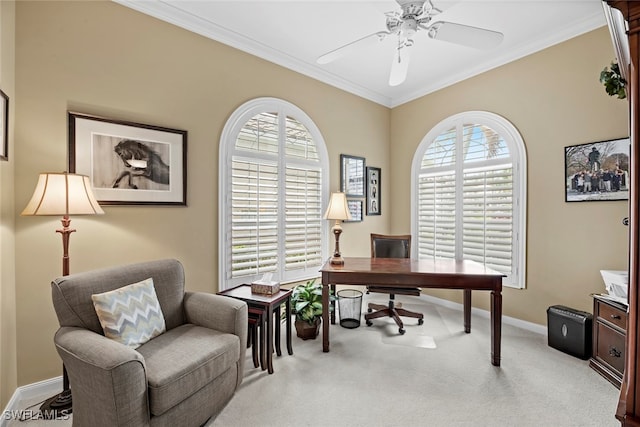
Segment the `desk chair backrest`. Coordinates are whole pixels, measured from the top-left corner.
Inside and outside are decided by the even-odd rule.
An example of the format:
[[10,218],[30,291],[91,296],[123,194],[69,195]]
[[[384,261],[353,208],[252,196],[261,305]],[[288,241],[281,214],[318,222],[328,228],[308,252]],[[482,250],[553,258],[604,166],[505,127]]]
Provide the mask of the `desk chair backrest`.
[[389,235],[377,234],[371,233],[371,258],[410,258],[411,242],[411,235]]

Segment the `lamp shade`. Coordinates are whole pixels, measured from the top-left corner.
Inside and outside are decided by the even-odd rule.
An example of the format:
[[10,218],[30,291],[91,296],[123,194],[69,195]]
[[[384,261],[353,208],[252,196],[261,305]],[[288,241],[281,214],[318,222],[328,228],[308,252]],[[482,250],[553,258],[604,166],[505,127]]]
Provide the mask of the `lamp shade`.
[[349,211],[345,194],[340,192],[332,193],[327,209],[324,216],[325,219],[336,220],[351,220],[352,218]]
[[26,216],[39,215],[82,215],[105,214],[95,198],[88,176],[66,173],[43,173],[39,175],[39,179],[32,197],[21,214]]

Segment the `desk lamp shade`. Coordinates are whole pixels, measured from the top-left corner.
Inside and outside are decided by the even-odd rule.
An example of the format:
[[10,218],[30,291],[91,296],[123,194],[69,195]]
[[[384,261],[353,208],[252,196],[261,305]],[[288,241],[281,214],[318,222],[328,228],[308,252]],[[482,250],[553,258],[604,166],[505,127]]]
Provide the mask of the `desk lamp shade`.
[[330,261],[332,265],[344,265],[344,260],[341,255],[339,245],[339,238],[342,231],[340,224],[340,220],[351,220],[352,218],[349,211],[346,197],[344,193],[339,192],[337,193],[332,193],[327,209],[324,216],[324,219],[335,220],[335,224],[332,228],[332,232],[334,233],[336,242],[334,254]]
[[88,176],[65,173],[41,173],[33,195],[21,215],[29,216],[38,215],[83,215],[104,214],[104,212],[96,200],[91,187],[90,181]]

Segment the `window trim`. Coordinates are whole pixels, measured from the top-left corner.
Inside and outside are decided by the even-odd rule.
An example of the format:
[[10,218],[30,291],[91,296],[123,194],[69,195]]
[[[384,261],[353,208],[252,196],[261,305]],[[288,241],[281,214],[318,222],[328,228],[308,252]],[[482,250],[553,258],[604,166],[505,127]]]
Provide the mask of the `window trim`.
[[[321,206],[327,206],[329,194],[329,157],[325,142],[319,129],[308,115],[301,109],[292,103],[278,98],[268,97],[261,97],[245,102],[234,111],[224,125],[219,142],[218,225],[218,282],[219,290],[227,289],[229,281],[226,276],[231,254],[229,229],[230,225],[230,219],[227,211],[231,202],[231,193],[229,189],[231,178],[230,157],[234,151],[235,143],[240,131],[249,120],[260,113],[269,112],[275,112],[279,115],[289,116],[294,118],[306,127],[316,144],[316,148],[319,159],[319,167],[322,172],[321,183]],[[321,251],[323,260],[329,257],[329,229],[328,222],[321,218]],[[278,162],[284,161],[285,155],[284,150],[279,150]],[[278,234],[279,238],[284,235],[284,227],[279,227]],[[278,223],[282,224],[285,216],[279,215]],[[246,157],[252,158],[249,152],[242,154]],[[300,159],[293,162],[300,165]],[[282,255],[279,249],[279,257]]]
[[[426,151],[439,135],[449,129],[461,126],[466,123],[485,125],[490,127],[504,138],[505,142],[509,148],[512,158],[514,182],[513,188],[514,200],[514,258],[516,270],[512,274],[513,279],[511,283],[502,282],[504,286],[521,289],[526,288],[526,224],[527,202],[527,163],[526,150],[523,138],[512,123],[500,115],[485,111],[469,111],[459,113],[444,119],[434,126],[425,136],[416,149],[413,158],[411,172],[411,234],[417,237],[418,229],[418,175],[421,170],[422,159]],[[418,239],[414,238],[412,244],[412,254],[418,254]]]

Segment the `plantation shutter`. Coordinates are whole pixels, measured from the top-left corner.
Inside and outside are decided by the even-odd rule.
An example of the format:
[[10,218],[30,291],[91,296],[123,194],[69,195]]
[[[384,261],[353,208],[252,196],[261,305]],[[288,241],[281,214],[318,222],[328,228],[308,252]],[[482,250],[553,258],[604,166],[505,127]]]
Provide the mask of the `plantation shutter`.
[[292,167],[286,167],[286,218],[285,237],[286,241],[285,250],[285,270],[289,271],[293,270],[313,268],[321,264],[322,259],[321,246],[321,171]]
[[225,279],[225,286],[251,282],[266,273],[273,273],[273,279],[283,282],[301,280],[316,276],[323,260],[323,227],[322,212],[323,174],[317,145],[307,128],[293,117],[277,111],[259,113],[248,119],[237,132],[230,155],[230,191],[227,211],[228,235],[227,273]]
[[233,161],[232,174],[231,233],[232,244],[231,259],[231,278],[276,271],[277,265],[278,194],[278,177],[277,164],[237,159]]
[[469,171],[464,172],[463,191],[463,249],[463,258],[477,261],[506,274],[511,274],[513,246],[513,208],[512,204],[513,176],[511,167],[498,167],[485,170]]
[[431,258],[468,259],[477,261],[510,277],[513,273],[514,249],[514,182],[512,157],[503,138],[490,127],[473,123],[457,125],[446,130],[436,137],[426,149],[420,163],[420,169],[417,179],[417,247],[420,258]]

